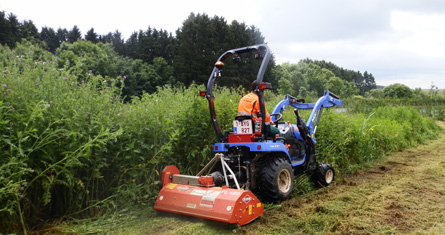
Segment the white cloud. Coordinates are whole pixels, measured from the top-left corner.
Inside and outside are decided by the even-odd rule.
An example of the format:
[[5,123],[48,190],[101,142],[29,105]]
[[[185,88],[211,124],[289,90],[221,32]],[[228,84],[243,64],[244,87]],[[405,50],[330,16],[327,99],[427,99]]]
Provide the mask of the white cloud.
[[414,52],[415,53],[422,57],[429,58],[445,59],[445,44],[444,40],[445,36],[445,15],[431,14],[420,14],[415,12],[395,11],[391,13],[391,25],[398,33],[406,35],[397,46],[402,50]]

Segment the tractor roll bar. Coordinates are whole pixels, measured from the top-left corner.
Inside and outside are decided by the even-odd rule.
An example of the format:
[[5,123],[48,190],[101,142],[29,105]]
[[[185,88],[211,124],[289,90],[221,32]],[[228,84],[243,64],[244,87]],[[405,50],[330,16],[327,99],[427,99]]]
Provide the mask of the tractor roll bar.
[[[265,72],[268,64],[271,57],[271,52],[267,44],[259,44],[256,45],[245,47],[229,50],[225,52],[218,58],[217,62],[214,67],[208,81],[206,89],[206,98],[208,99],[210,112],[210,117],[212,122],[219,142],[223,142],[223,135],[217,122],[214,101],[215,98],[212,91],[216,78],[221,77],[221,73],[222,67],[219,66],[219,62],[222,62],[229,57],[239,54],[250,53],[259,53],[262,60],[262,62],[257,75],[257,79],[258,84],[262,83]],[[260,108],[263,122],[262,125],[264,128],[265,124],[265,112],[263,92],[264,91],[256,89],[259,91],[257,93],[259,98],[260,104]]]

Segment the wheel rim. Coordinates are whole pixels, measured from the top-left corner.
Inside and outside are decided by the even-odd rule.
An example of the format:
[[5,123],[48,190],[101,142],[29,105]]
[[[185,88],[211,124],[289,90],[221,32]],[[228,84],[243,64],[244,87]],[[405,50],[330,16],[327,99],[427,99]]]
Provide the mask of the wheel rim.
[[278,181],[279,190],[283,193],[287,193],[289,190],[291,186],[291,177],[290,172],[284,169],[282,170],[281,170],[279,174]]
[[330,184],[333,180],[334,176],[334,172],[330,169],[326,172],[325,176],[325,180],[327,184]]

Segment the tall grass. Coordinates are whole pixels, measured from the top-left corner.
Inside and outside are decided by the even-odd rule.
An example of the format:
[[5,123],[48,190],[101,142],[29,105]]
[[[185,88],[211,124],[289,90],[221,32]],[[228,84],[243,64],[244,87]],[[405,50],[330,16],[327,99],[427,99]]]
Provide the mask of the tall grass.
[[437,120],[445,120],[445,96],[436,95],[436,96],[425,96],[414,98],[405,99],[397,98],[366,98],[359,96],[352,97],[345,100],[345,106],[349,111],[355,113],[368,113],[372,110],[376,108],[389,105],[406,106],[411,106],[417,108],[422,116],[426,117],[430,117]]
[[92,204],[106,196],[101,193],[97,183],[104,180],[97,172],[103,166],[97,161],[98,153],[122,134],[122,129],[103,118],[113,113],[117,106],[121,105],[120,98],[115,95],[120,93],[113,83],[118,82],[99,76],[95,76],[93,72],[89,72],[84,80],[80,81],[62,68],[57,68],[55,59],[50,53],[28,43],[20,44],[13,50],[1,46],[2,64],[0,78],[1,87],[0,96],[2,103],[2,128],[0,185],[0,227],[16,230],[18,226],[25,230],[28,226],[41,219],[58,217],[75,212]]
[[318,130],[316,147],[319,160],[330,162],[341,171],[346,172],[356,169],[365,163],[372,161],[385,155],[386,154],[404,149],[437,137],[439,128],[432,119],[422,117],[419,111],[415,107],[397,106],[390,105],[371,109],[367,112],[363,113],[339,113],[332,111],[324,112]]
[[[216,138],[209,116],[207,100],[198,96],[200,90],[205,90],[203,86],[195,85],[184,87],[180,85],[159,87],[157,92],[134,98],[128,103],[123,102],[121,87],[124,79],[135,79],[122,74],[117,77],[103,77],[93,71],[77,76],[78,71],[58,67],[57,58],[39,47],[23,41],[13,50],[0,46],[0,130],[2,135],[0,143],[0,232],[25,232],[45,220],[75,216],[97,216],[111,209],[133,206],[151,206],[160,188],[160,173],[167,164],[175,164],[184,174],[195,174],[212,156],[211,148]],[[365,113],[348,113],[324,112],[317,135],[317,149],[320,160],[331,162],[341,171],[351,169],[391,151],[395,151],[436,136],[437,128],[431,120],[422,118],[415,109],[403,107],[376,107]],[[232,121],[236,115],[239,98],[243,95],[242,89],[217,88],[214,93],[217,98],[215,103],[220,126],[223,131],[230,130]],[[267,106],[269,113],[281,98],[268,93]],[[285,117],[294,124],[295,117],[288,113]]]

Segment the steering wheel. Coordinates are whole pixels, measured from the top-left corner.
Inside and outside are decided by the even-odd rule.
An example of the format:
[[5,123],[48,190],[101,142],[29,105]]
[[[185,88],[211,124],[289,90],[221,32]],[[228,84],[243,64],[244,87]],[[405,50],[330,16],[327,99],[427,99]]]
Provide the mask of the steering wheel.
[[271,116],[276,116],[274,122],[278,122],[280,119],[281,121],[282,115],[283,117],[282,113],[275,113],[270,115]]

